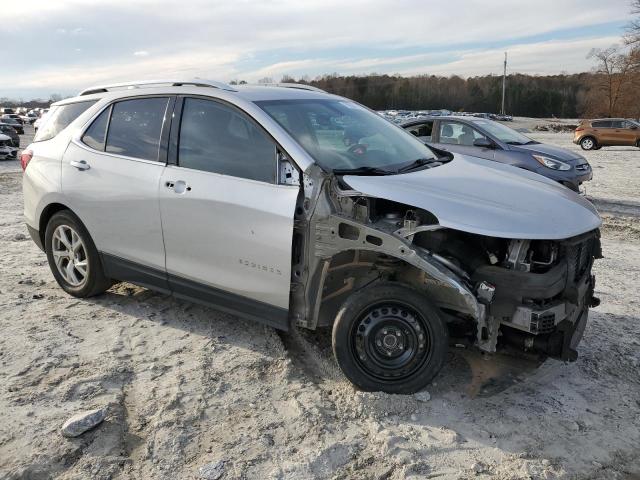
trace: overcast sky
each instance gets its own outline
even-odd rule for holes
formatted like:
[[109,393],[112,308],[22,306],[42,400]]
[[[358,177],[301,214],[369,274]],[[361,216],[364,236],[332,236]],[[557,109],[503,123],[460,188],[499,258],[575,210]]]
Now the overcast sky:
[[458,75],[467,76],[501,73],[504,50],[509,52],[509,71],[536,74],[589,71],[593,62],[585,58],[592,47],[606,47],[619,41],[625,24],[629,19],[629,0],[420,0],[278,0],[274,1],[158,0],[4,0],[1,7],[0,42],[3,61],[0,65],[0,95],[16,98],[48,97],[52,93],[69,94],[92,84],[135,79],[197,76],[226,81],[243,79],[252,82],[268,76],[278,81],[283,74],[314,77],[323,73],[356,74],[379,73]]

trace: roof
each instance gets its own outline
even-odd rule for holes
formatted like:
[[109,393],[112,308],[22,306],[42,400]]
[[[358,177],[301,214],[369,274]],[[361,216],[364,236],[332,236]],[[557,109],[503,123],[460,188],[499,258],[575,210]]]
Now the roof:
[[229,85],[216,81],[200,79],[176,79],[172,80],[146,80],[94,86],[83,90],[75,97],[56,102],[52,106],[64,105],[72,103],[109,98],[144,95],[163,94],[211,95],[213,97],[227,98],[235,96],[247,101],[303,99],[326,98],[331,95],[317,88],[302,84],[280,83],[276,84],[240,85]]
[[410,124],[419,123],[423,122],[427,120],[454,120],[471,122],[478,121],[486,121],[491,119],[482,118],[478,117],[467,116],[455,115],[448,115],[444,116],[424,116],[410,119],[404,122],[400,123],[401,126],[410,125]]
[[301,89],[292,87],[249,85],[238,85],[236,94],[250,101],[278,100],[299,99],[315,99],[326,98],[333,95],[320,91]]

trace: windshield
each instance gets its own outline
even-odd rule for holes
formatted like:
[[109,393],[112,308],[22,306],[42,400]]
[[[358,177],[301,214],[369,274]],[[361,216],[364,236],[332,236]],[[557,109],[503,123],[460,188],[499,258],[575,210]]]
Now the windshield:
[[488,133],[504,143],[518,145],[524,145],[526,144],[539,143],[526,136],[500,123],[488,120],[479,120],[472,123],[478,126],[485,130]]
[[353,102],[346,100],[320,99],[297,100],[258,101],[256,103],[289,133],[323,168],[334,171],[359,169],[365,173],[367,168],[393,173],[402,168],[419,161],[416,165],[421,165],[435,159],[433,152],[420,141],[376,114]]

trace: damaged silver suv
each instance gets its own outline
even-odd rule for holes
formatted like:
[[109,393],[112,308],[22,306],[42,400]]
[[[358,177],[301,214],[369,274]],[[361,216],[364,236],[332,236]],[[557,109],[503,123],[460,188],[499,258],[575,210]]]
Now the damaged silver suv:
[[26,222],[32,238],[46,252],[55,280],[70,294],[82,298],[100,294],[117,281],[128,281],[286,330],[293,325],[306,328],[332,327],[335,358],[349,380],[361,389],[405,393],[421,390],[441,370],[450,341],[467,341],[488,353],[507,348],[573,361],[587,321],[589,307],[595,306],[593,260],[600,257],[599,215],[586,199],[542,176],[510,166],[431,149],[358,103],[302,85],[234,86],[197,79],[187,81],[138,82],[94,87],[56,104],[31,145],[21,154]]

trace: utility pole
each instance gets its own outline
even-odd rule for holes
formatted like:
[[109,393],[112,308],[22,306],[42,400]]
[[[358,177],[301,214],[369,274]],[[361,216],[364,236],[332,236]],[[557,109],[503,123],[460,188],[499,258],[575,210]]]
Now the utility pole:
[[507,52],[505,52],[504,55],[504,68],[503,72],[502,91],[502,99],[501,114],[505,116],[505,96],[506,80],[507,58]]

